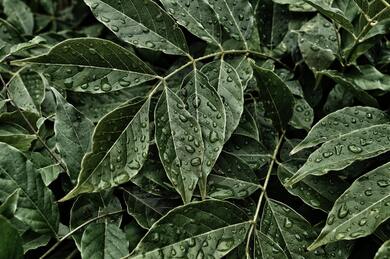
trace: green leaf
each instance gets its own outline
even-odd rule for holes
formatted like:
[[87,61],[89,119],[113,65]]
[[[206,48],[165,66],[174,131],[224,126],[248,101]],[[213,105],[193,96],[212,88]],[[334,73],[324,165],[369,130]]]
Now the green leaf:
[[308,134],[291,152],[292,155],[306,148],[310,148],[341,136],[350,132],[368,127],[372,125],[386,123],[390,121],[390,117],[384,112],[378,109],[370,107],[354,106],[356,107],[347,107],[332,113],[324,117],[312,127]]
[[62,169],[59,164],[55,164],[47,166],[40,168],[38,170],[45,185],[48,186],[54,181],[57,179],[62,170]]
[[0,18],[0,25],[2,28],[2,30],[0,30],[0,41],[1,45],[0,52],[0,60],[2,60],[2,62],[5,57],[7,57],[10,52],[12,47],[14,45],[23,41],[19,31],[12,25],[6,21]]
[[177,1],[167,0],[161,0],[161,1],[165,8],[177,21],[181,25],[185,27],[190,32],[203,40],[207,41],[207,42],[220,47],[222,50],[221,41],[221,27],[214,12],[206,2],[201,0],[189,1],[181,0]]
[[91,223],[85,230],[82,237],[81,244],[81,257],[84,258],[109,259],[115,259],[120,258],[124,256],[128,253],[128,242],[125,233],[119,227],[114,224],[106,223]]
[[41,110],[41,103],[43,102],[45,93],[45,87],[46,83],[40,74],[36,72],[32,71],[28,69],[23,69],[15,74],[7,85],[9,98],[12,99],[15,104],[16,105],[23,110],[39,114]]
[[2,190],[2,194],[0,196],[0,200],[4,200],[7,196],[14,192],[16,189],[20,188],[18,207],[14,216],[28,225],[35,231],[42,234],[49,233],[55,236],[58,230],[59,218],[58,206],[54,202],[54,197],[49,189],[44,184],[33,164],[19,151],[14,148],[3,143],[0,143],[0,186]]
[[268,199],[264,209],[260,224],[260,231],[267,236],[285,252],[289,258],[318,258],[319,254],[324,256],[325,252],[321,247],[315,251],[311,252],[306,251],[306,247],[310,244],[317,234],[315,230],[306,219],[291,208],[280,202],[270,199]]
[[247,41],[251,36],[254,28],[254,15],[253,10],[251,5],[248,0],[240,1],[236,1],[226,0],[216,1],[208,0],[207,2],[215,12],[219,21],[232,38],[238,41],[243,41],[246,48],[248,48]]
[[[70,213],[70,219],[69,226],[70,230],[74,230],[75,228],[80,226],[89,220],[109,213],[122,210],[120,200],[109,191],[97,193],[92,194],[82,195],[77,198],[73,204]],[[122,219],[122,215],[118,213],[114,215],[100,219],[94,222],[101,223],[106,223],[115,224],[120,226]],[[82,235],[86,227],[86,226],[75,232],[72,236],[78,248],[80,248]]]
[[336,32],[335,28],[329,21],[319,14],[313,18],[302,26],[300,30],[299,29],[298,43],[302,56],[306,63],[312,70],[317,71],[327,69],[332,63],[335,60],[338,49],[337,41],[338,37],[337,30]]
[[[224,105],[216,90],[209,83],[207,78],[202,72],[195,70],[184,79],[182,88],[179,95],[187,106],[189,112],[195,119],[199,125],[201,130],[203,141],[204,150],[202,160],[202,174],[199,181],[199,185],[202,197],[206,197],[206,189],[207,177],[210,173],[223,147],[225,135],[226,115]],[[188,152],[190,149],[186,148]]]
[[0,258],[5,258],[3,259],[9,258],[16,259],[23,258],[23,249],[22,247],[23,243],[21,237],[20,237],[18,232],[7,220],[7,219],[0,215],[0,241],[1,239],[0,246]]
[[9,219],[13,217],[16,211],[18,203],[20,189],[16,189],[15,191],[8,196],[0,206],[0,215],[4,216],[4,217]]
[[306,163],[284,184],[288,186],[292,185],[298,182],[308,175],[322,175],[329,172],[343,169],[352,164],[353,162],[368,159],[384,153],[390,150],[389,140],[388,136],[390,133],[390,124],[380,124],[356,130],[346,133],[326,142],[318,149],[311,154]]
[[236,70],[228,63],[222,59],[220,60],[214,61],[203,66],[201,70],[208,78],[210,83],[217,91],[219,95],[220,95],[225,106],[226,115],[226,119],[225,142],[228,140],[238,125],[243,111],[244,98],[243,97],[243,89],[240,78]]
[[300,98],[294,97],[294,105],[293,114],[289,123],[295,128],[300,129],[304,129],[308,131],[309,131],[313,122],[314,118],[314,113],[313,109],[307,102],[304,98]]
[[56,147],[67,167],[70,176],[73,181],[76,181],[81,168],[81,161],[84,155],[89,151],[91,143],[91,137],[94,126],[92,122],[65,100],[65,99],[59,92],[54,89],[52,89],[55,96],[57,105],[56,110],[54,128],[56,140]]
[[226,59],[226,62],[230,64],[237,72],[241,80],[241,84],[242,84],[244,90],[246,89],[249,82],[253,77],[252,59],[251,59],[246,56],[233,56],[231,57]]
[[256,230],[255,235],[255,241],[254,256],[256,256],[260,258],[266,258],[271,256],[277,258],[275,257],[282,259],[287,259],[288,258],[286,254],[282,248],[273,240],[269,237],[260,231]]
[[381,247],[380,247],[375,255],[374,259],[387,259],[390,254],[390,240],[389,240],[385,242],[384,242]]
[[35,68],[44,71],[44,74],[56,87],[78,92],[102,93],[119,90],[137,85],[155,78],[155,74],[147,65],[131,52],[120,46],[110,41],[94,38],[77,38],[64,41],[56,45],[46,54],[36,57],[17,61],[17,64],[33,64]]
[[346,30],[352,34],[353,36],[354,32],[354,28],[352,24],[346,16],[344,12],[338,8],[332,7],[328,4],[321,0],[303,0],[307,3],[311,5],[315,8],[323,15],[336,22]]
[[249,165],[239,158],[234,155],[224,152],[223,152],[218,159],[215,168],[214,167],[215,172],[209,176],[208,187],[209,190],[208,195],[213,198],[222,200],[225,199],[242,199],[248,197],[260,188],[259,180]]
[[325,225],[320,234],[312,245],[308,249],[314,249],[322,245],[340,240],[348,240],[355,239],[366,236],[374,232],[377,227],[383,222],[390,218],[390,211],[388,208],[390,205],[390,183],[389,176],[390,162],[367,173],[360,177],[338,198],[329,214]]
[[256,122],[255,119],[249,111],[248,109],[244,108],[244,111],[241,117],[240,122],[237,128],[233,134],[240,135],[255,139],[255,140],[259,141],[259,130]]
[[149,0],[144,1],[142,0],[122,0],[118,1],[102,0],[84,0],[99,21],[105,25],[122,40],[131,44],[137,47],[155,50],[159,50],[167,54],[180,55],[187,55],[188,49],[184,36],[181,30],[175,23],[173,19],[161,8],[153,1]]
[[77,181],[77,185],[61,200],[64,201],[72,198],[82,193],[96,192],[119,185],[128,181],[137,174],[147,157],[149,145],[149,114],[150,98],[145,101],[130,102],[119,107],[101,119],[95,128],[92,138],[92,150],[84,156],[82,161],[81,170]]
[[155,223],[138,245],[130,257],[136,259],[145,257],[150,258],[158,257],[163,258],[181,257],[184,256],[192,258],[201,258],[207,255],[220,258],[227,254],[241,243],[245,238],[250,225],[248,218],[243,211],[231,203],[214,200],[207,200],[207,201],[191,203],[171,210],[168,214]]
[[179,204],[178,199],[172,199],[164,197],[155,196],[143,191],[136,186],[132,186],[124,189],[124,199],[126,203],[127,209],[128,214],[134,217],[134,218],[142,228],[148,229],[159,219],[166,214],[169,209],[175,208]]
[[31,11],[30,7],[22,1],[20,0],[3,0],[4,12],[7,16],[10,23],[14,24],[16,27],[20,28],[23,33],[26,34],[32,34],[34,26],[34,21],[33,14]]
[[264,106],[266,111],[272,119],[274,124],[276,128],[280,129],[284,129],[291,118],[293,111],[294,100],[292,95],[289,89],[279,76],[276,75],[273,71],[254,65],[253,64],[254,71],[257,81],[260,92],[260,97],[263,101]]
[[156,124],[155,139],[158,149],[159,155],[167,175],[174,187],[181,196],[185,204],[190,202],[196,185],[199,179],[202,175],[202,166],[204,154],[204,149],[202,137],[202,131],[198,122],[185,108],[184,102],[171,90],[166,85],[162,94],[157,104],[155,111]]
[[0,141],[8,144],[22,151],[26,151],[30,149],[32,142],[37,139],[36,135],[29,134],[27,130],[16,124],[14,124],[2,123],[0,127]]

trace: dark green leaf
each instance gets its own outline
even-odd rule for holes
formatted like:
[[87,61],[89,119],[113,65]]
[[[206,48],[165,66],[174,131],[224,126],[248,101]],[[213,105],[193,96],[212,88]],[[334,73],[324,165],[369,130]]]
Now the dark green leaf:
[[23,33],[28,34],[32,34],[33,29],[34,25],[33,13],[31,11],[30,7],[21,0],[3,0],[2,3],[4,7],[4,13],[8,16],[8,20],[17,27],[20,28]]
[[17,231],[7,220],[7,219],[0,215],[0,241],[1,239],[0,246],[0,258],[5,258],[3,259],[9,258],[16,259],[23,258],[23,250],[22,246],[23,244],[22,240]]
[[13,217],[16,211],[18,203],[20,189],[16,189],[15,191],[8,196],[0,206],[0,215],[4,216],[4,217],[9,219]]
[[380,247],[375,255],[375,258],[373,259],[387,259],[390,254],[390,240],[384,242],[381,247]]

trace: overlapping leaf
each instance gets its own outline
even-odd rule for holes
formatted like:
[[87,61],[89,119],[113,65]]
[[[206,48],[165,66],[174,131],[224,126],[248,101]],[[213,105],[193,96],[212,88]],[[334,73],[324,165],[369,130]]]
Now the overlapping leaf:
[[0,239],[2,240],[0,243],[0,258],[12,258],[16,259],[23,258],[23,251],[22,246],[23,242],[17,230],[8,222],[6,218],[0,215]]

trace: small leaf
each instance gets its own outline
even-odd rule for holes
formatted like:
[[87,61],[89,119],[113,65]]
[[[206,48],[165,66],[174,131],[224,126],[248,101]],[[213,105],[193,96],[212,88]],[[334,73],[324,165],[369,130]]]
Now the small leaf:
[[294,97],[294,105],[293,114],[289,123],[295,128],[300,129],[310,130],[312,124],[314,119],[314,113],[313,109],[307,102],[304,98],[300,98]]
[[[260,231],[256,230],[255,235],[255,256],[258,256],[262,258],[266,258],[271,255],[276,258],[276,257],[280,259],[286,259],[288,258],[286,254],[282,248],[273,240],[269,237]],[[256,248],[259,254],[256,254]]]
[[61,94],[56,90],[52,89],[55,96],[57,105],[56,110],[54,126],[56,141],[56,147],[64,162],[65,162],[71,178],[71,180],[76,181],[81,168],[81,161],[84,155],[89,151],[91,143],[91,137],[94,126],[92,122],[65,100]]
[[248,110],[244,108],[244,111],[241,117],[240,122],[237,128],[233,134],[245,136],[252,138],[258,141],[259,141],[259,130],[256,122],[254,117],[252,115]]
[[219,95],[220,95],[225,106],[226,116],[226,121],[225,142],[229,139],[231,135],[237,127],[239,123],[243,110],[244,99],[243,96],[243,88],[238,74],[236,70],[228,63],[223,60],[218,60],[207,64],[202,67],[201,71],[206,75],[209,80],[210,84],[216,89]]
[[21,29],[25,34],[32,34],[34,25],[34,21],[33,14],[31,11],[30,7],[22,1],[20,0],[3,0],[4,12],[7,16],[9,21],[17,27]]
[[9,223],[7,219],[0,215],[0,241],[1,239],[0,246],[0,258],[5,258],[3,259],[9,258],[16,259],[23,258],[23,242],[17,230]]
[[91,223],[85,230],[82,237],[81,244],[81,257],[84,258],[109,259],[114,259],[121,258],[128,253],[128,242],[125,234],[119,227],[114,224],[106,223]]
[[374,259],[387,259],[390,254],[390,240],[389,240],[385,242],[384,242],[381,247],[380,247],[375,255]]
[[155,111],[156,125],[155,138],[161,160],[167,175],[174,187],[181,196],[184,203],[190,203],[193,192],[198,181],[202,174],[202,170],[201,166],[203,162],[204,150],[201,127],[198,122],[185,108],[184,102],[173,92],[166,86],[157,104]]
[[55,84],[56,87],[78,92],[104,93],[119,90],[137,85],[155,78],[155,74],[147,65],[131,52],[116,44],[110,41],[94,38],[76,38],[66,40],[56,45],[46,54],[37,57],[16,61],[19,64],[34,64],[36,69],[42,70],[49,81]]
[[30,149],[32,143],[37,139],[36,135],[34,135],[30,134],[27,130],[16,124],[14,124],[2,123],[0,127],[0,141],[8,144],[22,151],[26,151]]
[[264,105],[266,111],[272,119],[274,124],[276,128],[280,129],[284,129],[291,118],[293,111],[293,104],[294,102],[293,97],[289,89],[279,76],[277,76],[273,71],[254,65],[253,64],[254,71],[258,84],[260,91],[260,97],[263,101]]
[[180,55],[187,55],[188,49],[183,33],[170,16],[152,0],[121,0],[117,1],[103,0],[84,0],[96,17],[102,23],[121,39],[137,47],[145,48],[155,50],[159,50],[167,54]]
[[202,168],[202,174],[199,181],[199,185],[202,197],[206,197],[206,189],[207,177],[210,173],[223,147],[225,135],[226,115],[224,105],[216,90],[210,85],[206,77],[202,72],[195,70],[184,79],[182,88],[179,95],[187,106],[189,112],[199,124],[202,134],[204,148]]
[[328,216],[326,224],[314,243],[308,249],[314,249],[322,245],[340,240],[350,240],[366,236],[374,232],[377,227],[383,222],[390,218],[390,211],[388,208],[390,205],[390,181],[389,176],[390,162],[373,170],[358,178],[336,201]]
[[292,155],[303,149],[312,147],[333,139],[349,132],[371,126],[372,125],[386,123],[390,121],[389,116],[384,112],[376,108],[357,106],[355,107],[347,107],[332,113],[324,117],[315,125],[312,128],[304,140],[297,145],[291,152]]
[[298,182],[308,175],[323,175],[329,172],[343,169],[352,164],[353,162],[368,159],[384,153],[390,150],[388,135],[390,134],[390,124],[382,124],[360,129],[344,134],[325,143],[310,155],[307,162],[284,184],[290,186]]
[[130,257],[136,259],[145,257],[150,258],[158,257],[165,258],[181,257],[198,258],[208,255],[216,258],[220,258],[227,254],[241,243],[245,239],[250,223],[244,212],[233,204],[226,202],[214,200],[207,200],[207,201],[191,203],[171,210],[168,214],[155,223],[138,245]]
[[0,206],[0,215],[4,216],[4,217],[9,219],[13,217],[16,211],[18,203],[20,189],[16,189],[15,191],[8,196]]
[[101,119],[95,128],[92,138],[92,151],[86,154],[82,160],[81,171],[78,178],[77,184],[61,201],[70,199],[82,193],[96,192],[116,186],[129,181],[132,177],[136,175],[141,168],[147,157],[149,145],[149,114],[150,98],[145,101],[131,102],[123,105],[114,110]]
[[62,170],[62,168],[58,165],[60,164],[54,164],[41,168],[39,168],[38,171],[40,174],[43,181],[46,186],[49,186],[53,181],[57,179]]

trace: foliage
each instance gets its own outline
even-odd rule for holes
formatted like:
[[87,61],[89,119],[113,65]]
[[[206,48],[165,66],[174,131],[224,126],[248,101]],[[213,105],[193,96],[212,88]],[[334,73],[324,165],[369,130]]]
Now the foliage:
[[1,0],[0,26],[0,78],[2,83],[0,94],[0,258],[248,258],[390,258],[390,105],[390,2],[386,0],[34,0]]

